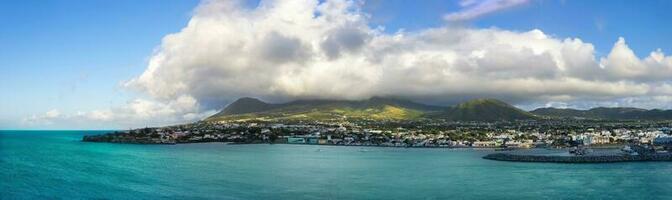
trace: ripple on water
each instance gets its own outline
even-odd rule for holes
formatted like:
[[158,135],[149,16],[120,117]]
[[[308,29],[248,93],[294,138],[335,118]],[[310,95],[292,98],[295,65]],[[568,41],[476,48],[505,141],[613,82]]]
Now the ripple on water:
[[227,145],[219,143],[157,146],[92,143],[79,142],[83,132],[29,132],[0,133],[0,198],[5,199],[61,198],[66,199],[108,198],[115,199],[155,199],[159,198],[202,199],[458,199],[663,199],[671,196],[672,163],[557,164],[549,163],[523,163],[501,162],[481,159],[490,150],[391,148],[295,145]]

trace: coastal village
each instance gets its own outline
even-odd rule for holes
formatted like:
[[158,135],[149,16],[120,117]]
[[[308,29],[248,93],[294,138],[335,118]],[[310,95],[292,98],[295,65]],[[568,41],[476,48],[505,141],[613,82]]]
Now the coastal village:
[[83,141],[100,142],[150,144],[165,144],[215,142],[222,142],[240,144],[266,143],[277,144],[301,144],[324,145],[400,147],[451,148],[553,148],[582,146],[601,147],[613,147],[625,144],[656,144],[661,148],[667,148],[672,141],[669,122],[641,121],[584,121],[566,120],[495,122],[454,122],[434,120],[430,121],[365,121],[326,123],[317,121],[297,123],[237,122],[199,122],[190,124],[155,128],[145,128],[113,132],[108,134],[84,136]]

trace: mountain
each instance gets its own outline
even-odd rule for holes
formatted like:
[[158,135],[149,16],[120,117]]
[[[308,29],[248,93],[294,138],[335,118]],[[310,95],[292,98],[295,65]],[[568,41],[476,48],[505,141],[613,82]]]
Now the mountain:
[[438,111],[445,109],[442,107],[426,105],[399,99],[375,97],[365,100],[358,101],[336,100],[298,100],[286,103],[278,104],[272,104],[266,103],[257,99],[246,97],[235,101],[220,112],[206,119],[211,121],[224,120],[250,120],[254,119],[261,120],[330,120],[353,119],[388,120],[407,120],[420,118],[424,113]]
[[521,120],[536,119],[536,116],[528,112],[524,111],[502,101],[494,99],[476,99],[459,104],[453,107],[448,108],[443,112],[438,114],[436,117],[455,121],[510,121]]
[[621,120],[663,120],[672,119],[672,110],[661,110],[657,109],[649,110],[639,108],[621,107],[598,107],[587,110],[570,109],[548,108],[541,108],[531,111],[531,113],[541,116],[560,118],[575,118],[598,119]]
[[539,108],[532,111],[530,112],[532,113],[539,116],[549,117],[566,118],[586,118],[587,113],[585,112],[587,111],[572,109],[565,109],[549,107],[550,108]]
[[298,100],[290,102],[277,104],[267,103],[255,98],[244,97],[237,100],[230,104],[220,112],[206,119],[210,121],[231,120],[314,120],[328,121],[355,119],[378,120],[412,120],[425,118],[442,119],[453,121],[508,121],[547,118],[568,118],[622,120],[667,120],[672,119],[672,110],[646,109],[623,107],[599,107],[586,110],[551,108],[541,108],[528,112],[522,110],[496,99],[475,99],[450,107],[428,105],[401,99],[378,97],[373,97],[369,99],[356,101],[342,100]]
[[206,119],[210,121],[232,120],[326,120],[365,119],[370,120],[411,120],[425,118],[435,118],[459,121],[505,121],[527,119],[535,119],[534,115],[519,109],[501,101],[493,99],[479,99],[466,102],[453,107],[432,106],[401,99],[392,98],[374,97],[369,99],[356,101],[340,100],[298,100],[286,103],[276,104],[270,104],[257,99],[246,97],[233,102],[220,112]]
[[274,105],[266,103],[260,100],[254,98],[244,97],[246,98],[241,98],[235,101],[229,105],[219,113],[214,116],[234,115],[241,114],[259,112],[269,110],[275,107]]

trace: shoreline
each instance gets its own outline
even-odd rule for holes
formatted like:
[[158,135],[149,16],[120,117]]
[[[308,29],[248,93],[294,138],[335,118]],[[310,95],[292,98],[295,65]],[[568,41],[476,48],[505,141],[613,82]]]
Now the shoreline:
[[312,146],[328,146],[351,147],[365,147],[388,148],[404,148],[427,149],[461,149],[484,150],[491,150],[498,151],[496,150],[507,151],[520,150],[524,150],[527,148],[514,148],[492,147],[475,147],[465,146],[463,147],[459,146],[443,147],[421,146],[397,146],[375,145],[350,145],[328,144],[311,144],[289,143],[246,143],[232,142],[214,141],[192,142],[161,143],[154,143],[132,142],[123,142],[101,141],[94,141],[80,140],[80,142],[95,143],[123,144],[138,145],[169,145],[192,144],[219,143],[227,145],[262,145],[266,144],[271,145],[289,145]]
[[[152,145],[168,145],[187,144],[210,143],[221,143],[227,145],[261,145],[265,144],[272,145],[286,145],[309,146],[328,146],[351,147],[393,148],[433,149],[464,149],[478,151],[492,151],[497,153],[491,153],[482,157],[483,159],[490,160],[510,162],[543,163],[575,163],[579,164],[583,163],[587,164],[592,163],[607,163],[630,162],[668,162],[672,161],[672,153],[657,153],[649,155],[637,155],[619,154],[615,153],[604,155],[584,155],[580,156],[572,155],[547,155],[539,154],[535,155],[530,153],[535,150],[566,150],[563,148],[517,148],[485,147],[455,146],[448,147],[432,146],[397,146],[375,145],[350,145],[328,144],[311,144],[289,143],[270,143],[254,142],[250,143],[244,142],[201,141],[187,142],[163,143],[146,143],[138,142],[118,141],[114,142],[110,141],[92,141],[84,139],[80,142],[106,143],[119,144]],[[598,149],[619,149],[608,146],[603,146]],[[518,154],[522,152],[527,154]]]

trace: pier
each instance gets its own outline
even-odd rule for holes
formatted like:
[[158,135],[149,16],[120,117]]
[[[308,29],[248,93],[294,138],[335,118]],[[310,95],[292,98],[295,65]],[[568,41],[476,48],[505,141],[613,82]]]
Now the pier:
[[572,155],[568,156],[556,155],[530,155],[510,153],[494,153],[482,157],[485,159],[502,161],[523,162],[536,162],[559,163],[602,163],[625,162],[659,161],[672,161],[672,154],[668,153],[657,153],[645,155],[616,154],[610,155]]

